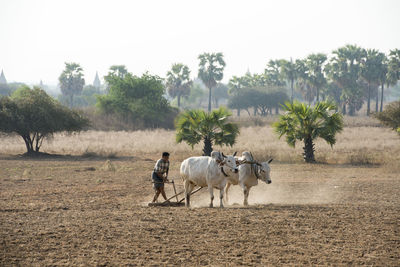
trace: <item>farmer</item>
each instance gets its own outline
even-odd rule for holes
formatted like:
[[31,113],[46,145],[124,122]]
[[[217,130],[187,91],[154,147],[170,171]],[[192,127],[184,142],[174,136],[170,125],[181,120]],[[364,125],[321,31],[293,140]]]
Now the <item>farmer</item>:
[[164,199],[167,200],[167,198],[164,189],[164,182],[168,182],[169,160],[169,153],[167,152],[163,152],[162,154],[162,158],[157,161],[155,165],[154,169],[152,173],[153,187],[155,190],[155,195],[153,199],[153,203],[157,201],[158,197],[161,193]]

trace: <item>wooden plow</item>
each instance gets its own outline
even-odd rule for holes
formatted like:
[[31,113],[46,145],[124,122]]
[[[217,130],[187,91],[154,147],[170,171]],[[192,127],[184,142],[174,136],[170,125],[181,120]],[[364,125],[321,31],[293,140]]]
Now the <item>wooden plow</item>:
[[[177,197],[181,195],[184,193],[184,190],[178,193],[177,193],[174,181],[172,179],[172,181],[168,183],[173,185],[174,192],[175,194],[166,200],[162,202],[154,202],[148,203],[148,206],[163,206],[176,207],[183,206],[186,204],[184,203],[185,197],[184,197],[180,199]],[[196,193],[202,189],[204,187],[199,187],[190,193],[190,195],[192,195]],[[170,201],[175,198],[177,200],[175,201]]]

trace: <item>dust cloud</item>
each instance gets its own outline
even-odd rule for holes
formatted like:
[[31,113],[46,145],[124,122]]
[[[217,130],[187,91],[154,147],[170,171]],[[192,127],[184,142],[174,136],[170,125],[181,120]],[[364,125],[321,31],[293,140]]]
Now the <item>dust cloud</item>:
[[[334,204],[340,199],[341,193],[341,187],[332,183],[293,182],[286,182],[282,183],[276,182],[268,185],[262,182],[251,188],[248,200],[249,205],[283,204]],[[224,196],[224,206],[242,206],[244,198],[241,187],[237,185],[238,186],[231,186],[228,195],[228,203]],[[208,207],[210,202],[210,198],[208,190],[205,188],[199,193],[191,197],[191,207]],[[219,207],[219,190],[214,189],[214,207]]]

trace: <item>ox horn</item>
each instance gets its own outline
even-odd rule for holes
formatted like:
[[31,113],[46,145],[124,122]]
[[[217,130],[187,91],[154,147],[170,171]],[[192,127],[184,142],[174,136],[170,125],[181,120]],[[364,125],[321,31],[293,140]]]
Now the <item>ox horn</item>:
[[254,161],[254,158],[251,152],[250,151],[251,160]]
[[226,158],[226,157],[223,152],[221,153],[224,158]]
[[233,157],[235,157],[237,153],[237,151],[235,151],[233,155]]
[[268,162],[268,164],[272,162],[273,161],[272,157]]

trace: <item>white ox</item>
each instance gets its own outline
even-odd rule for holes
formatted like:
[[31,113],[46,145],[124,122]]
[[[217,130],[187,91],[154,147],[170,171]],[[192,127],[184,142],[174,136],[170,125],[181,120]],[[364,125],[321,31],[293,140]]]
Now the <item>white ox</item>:
[[251,153],[246,151],[242,153],[242,157],[237,159],[240,163],[239,170],[239,174],[229,176],[226,187],[225,191],[227,203],[228,201],[228,191],[230,186],[239,184],[243,190],[244,198],[244,205],[247,206],[248,204],[248,199],[250,188],[258,184],[258,179],[268,184],[271,184],[270,169],[269,163],[271,163],[273,159],[271,159],[267,162],[263,162],[261,163],[254,161],[253,157]]
[[236,153],[230,156],[225,156],[224,154],[217,151],[212,151],[211,157],[205,156],[187,158],[181,163],[180,174],[184,181],[185,193],[186,206],[190,207],[190,194],[195,186],[205,187],[207,186],[209,191],[211,200],[210,207],[213,207],[213,202],[214,198],[213,189],[216,188],[220,190],[220,207],[223,208],[223,200],[224,190],[227,180],[227,173],[238,173],[238,169],[235,158]]

